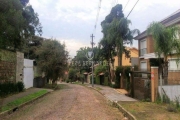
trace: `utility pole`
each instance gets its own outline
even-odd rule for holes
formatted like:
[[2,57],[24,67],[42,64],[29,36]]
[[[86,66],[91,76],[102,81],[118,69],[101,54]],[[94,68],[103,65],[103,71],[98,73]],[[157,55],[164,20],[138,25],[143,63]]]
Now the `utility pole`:
[[94,82],[93,69],[94,66],[93,61],[94,54],[93,51],[93,45],[96,43],[93,42],[93,38],[96,36],[93,36],[93,34],[90,36],[92,39],[91,43],[92,47],[92,57],[93,55],[92,60],[92,87],[94,87]]

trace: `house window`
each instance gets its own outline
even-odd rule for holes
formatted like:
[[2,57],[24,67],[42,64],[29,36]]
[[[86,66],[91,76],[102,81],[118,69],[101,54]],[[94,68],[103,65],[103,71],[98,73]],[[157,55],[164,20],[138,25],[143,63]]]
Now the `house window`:
[[168,71],[169,70],[180,70],[180,61],[178,62],[177,63],[177,59],[169,59]]
[[146,61],[142,61],[140,64],[140,67],[142,71],[147,71],[147,62]]
[[147,53],[147,44],[146,40],[142,40],[141,42],[140,40],[140,56],[142,56]]
[[[141,61],[140,65],[141,71],[147,71],[147,62],[145,61]],[[142,74],[142,78],[147,78],[147,74]]]

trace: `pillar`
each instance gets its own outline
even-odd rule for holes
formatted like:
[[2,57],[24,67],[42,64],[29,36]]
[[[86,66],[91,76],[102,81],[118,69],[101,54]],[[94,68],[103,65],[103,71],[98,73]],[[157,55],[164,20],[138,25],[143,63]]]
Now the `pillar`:
[[151,101],[154,102],[155,102],[156,99],[158,95],[158,79],[159,81],[158,72],[158,67],[151,67]]

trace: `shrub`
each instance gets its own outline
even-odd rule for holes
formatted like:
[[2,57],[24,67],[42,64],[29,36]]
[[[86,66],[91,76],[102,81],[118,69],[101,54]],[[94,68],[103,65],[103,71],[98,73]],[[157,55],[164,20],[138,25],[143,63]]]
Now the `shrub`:
[[122,76],[123,74],[123,67],[119,66],[116,68],[115,74],[116,74],[115,84],[112,86],[115,88],[120,88],[120,72]]
[[17,93],[18,92],[22,92],[24,89],[24,84],[21,82],[16,83],[10,82],[6,82],[4,83],[0,83],[0,97],[4,97],[10,94]]
[[106,71],[106,66],[99,65],[99,67],[98,65],[94,72],[96,76],[100,74],[99,73],[103,72],[104,74]]
[[96,84],[100,84],[100,77],[98,76],[96,76]]
[[22,92],[24,90],[24,86],[23,82],[17,82],[16,84],[19,92]]
[[104,85],[106,86],[110,85],[108,83],[108,77],[105,77],[104,80]]

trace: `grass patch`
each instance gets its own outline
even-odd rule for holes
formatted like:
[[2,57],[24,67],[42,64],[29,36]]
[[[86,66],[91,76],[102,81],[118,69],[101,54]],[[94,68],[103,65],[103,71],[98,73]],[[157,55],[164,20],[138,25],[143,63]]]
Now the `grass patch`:
[[173,112],[168,112],[166,108],[167,108],[167,104],[158,104],[150,102],[117,102],[128,111],[134,115],[137,119],[138,120],[151,120],[149,119],[154,120],[179,120],[180,116],[180,114],[178,111],[177,113]]
[[22,104],[32,100],[40,96],[45,94],[46,92],[47,94],[47,90],[41,90],[39,91],[34,93],[26,96],[13,101],[4,106],[2,106],[2,110],[0,112],[3,112],[14,108]]
[[64,89],[68,88],[68,85],[62,84],[58,84],[58,89]]
[[99,91],[103,89],[99,87],[96,87],[96,91],[97,90]]
[[54,90],[58,90],[67,88],[68,86],[64,84],[46,84],[43,88],[51,89]]

